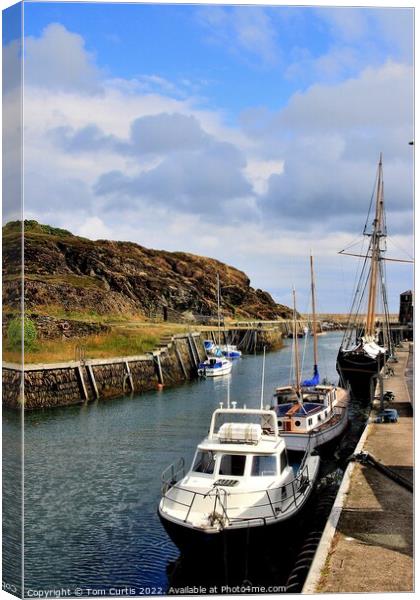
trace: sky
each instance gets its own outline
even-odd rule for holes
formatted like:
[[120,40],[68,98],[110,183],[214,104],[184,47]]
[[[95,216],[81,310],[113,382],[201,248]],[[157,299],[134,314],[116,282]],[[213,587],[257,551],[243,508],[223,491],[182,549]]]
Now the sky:
[[[381,151],[383,156],[389,256],[408,259],[413,253],[413,131],[413,10],[408,8],[330,8],[310,6],[132,4],[29,2],[24,4],[24,182],[25,216],[92,239],[130,240],[147,247],[190,252],[216,258],[247,272],[253,287],[268,290],[279,303],[291,304],[291,286],[296,286],[300,312],[309,310],[309,252],[314,252],[319,311],[348,312],[359,262],[337,252],[362,237]],[[15,26],[4,28],[3,54],[6,67],[4,111],[16,108],[16,69],[20,55]],[[412,265],[387,263],[390,310],[398,311],[399,293],[412,288]],[[14,201],[16,190],[5,187],[5,208]]]

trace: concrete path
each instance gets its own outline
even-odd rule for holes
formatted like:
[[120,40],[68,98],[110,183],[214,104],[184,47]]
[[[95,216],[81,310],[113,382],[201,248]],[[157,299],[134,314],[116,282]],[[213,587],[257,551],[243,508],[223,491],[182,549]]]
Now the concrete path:
[[[392,592],[413,591],[413,494],[369,465],[355,464],[351,477],[350,484],[324,566],[318,564],[317,584],[314,590],[319,593],[336,592]],[[398,410],[400,417],[397,424],[369,424],[363,450],[368,451],[379,461],[409,480],[413,481],[413,424],[411,400],[412,392],[407,386],[410,380],[412,353],[407,342],[398,353],[399,362],[392,365],[396,374],[384,380],[384,389],[395,392],[395,401],[390,405]]]

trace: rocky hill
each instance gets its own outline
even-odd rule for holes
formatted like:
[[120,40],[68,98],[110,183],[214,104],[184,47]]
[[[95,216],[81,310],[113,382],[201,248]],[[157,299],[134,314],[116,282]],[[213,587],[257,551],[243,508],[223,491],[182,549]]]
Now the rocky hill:
[[[181,320],[197,321],[203,316],[215,316],[217,310],[216,273],[220,276],[223,315],[239,319],[257,319],[272,320],[290,317],[291,309],[276,303],[267,292],[250,287],[250,281],[246,274],[217,260],[181,252],[170,252],[148,249],[134,243],[102,240],[93,241],[73,235],[68,231],[40,224],[35,221],[25,221],[25,293],[26,309],[32,312],[54,306],[69,312],[75,311],[103,315],[116,315],[177,318]],[[17,305],[19,299],[20,255],[20,223],[12,222],[3,227],[3,301],[6,309]]]

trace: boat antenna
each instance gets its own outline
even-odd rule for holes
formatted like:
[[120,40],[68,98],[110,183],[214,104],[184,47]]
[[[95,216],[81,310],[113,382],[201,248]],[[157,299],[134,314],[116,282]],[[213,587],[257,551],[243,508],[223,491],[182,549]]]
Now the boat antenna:
[[262,411],[263,409],[264,393],[264,389],[265,369],[265,364],[266,350],[266,346],[264,346],[263,351],[263,360],[262,369],[261,388],[261,392],[260,407]]

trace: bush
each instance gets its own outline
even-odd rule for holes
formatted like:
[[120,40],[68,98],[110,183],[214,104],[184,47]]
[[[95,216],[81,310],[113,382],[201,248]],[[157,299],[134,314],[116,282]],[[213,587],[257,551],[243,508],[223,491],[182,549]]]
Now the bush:
[[[20,316],[11,321],[8,327],[7,336],[10,347],[15,350],[20,350],[22,343],[22,320]],[[27,317],[24,317],[23,324],[24,346],[25,351],[32,350],[35,348],[37,335],[36,327],[33,321]]]

